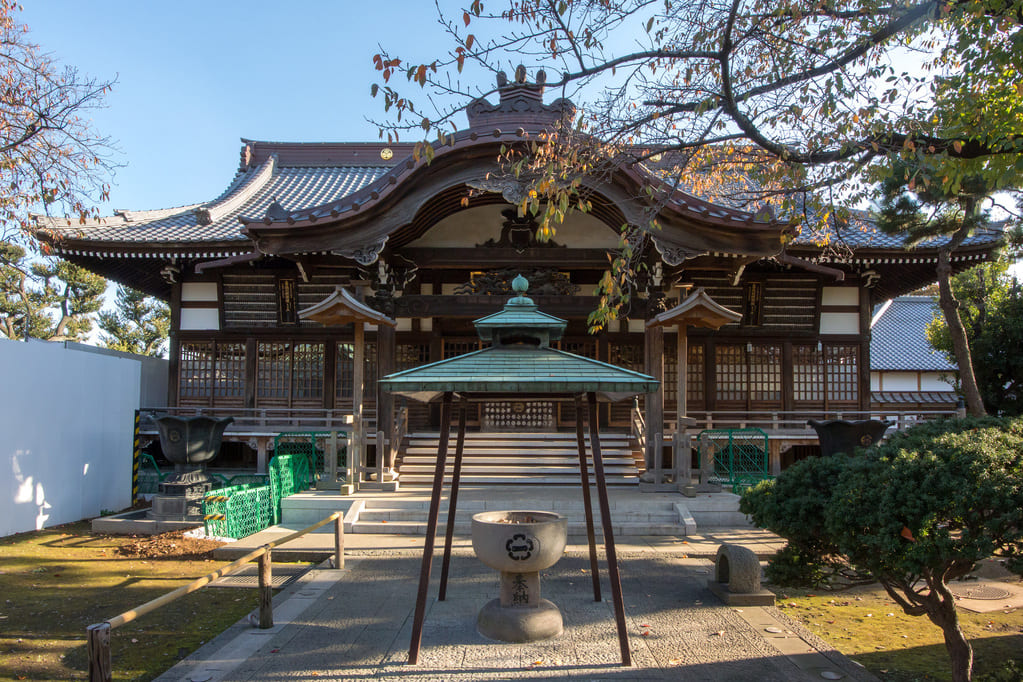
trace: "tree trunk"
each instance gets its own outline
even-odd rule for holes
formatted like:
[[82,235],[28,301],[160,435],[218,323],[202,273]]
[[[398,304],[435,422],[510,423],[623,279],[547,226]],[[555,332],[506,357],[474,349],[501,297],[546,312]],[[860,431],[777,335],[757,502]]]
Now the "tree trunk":
[[927,614],[930,621],[942,629],[946,648],[950,656],[953,682],[971,682],[972,676],[973,652],[970,644],[961,630],[955,598],[945,582],[951,574],[947,569],[942,573],[940,578],[924,576],[931,590],[928,596]]
[[986,416],[986,412],[974,374],[971,351],[965,329],[959,313],[959,304],[951,290],[951,278],[952,274],[951,257],[952,252],[969,232],[961,228],[952,238],[949,244],[939,250],[939,259],[937,270],[939,293],[939,305],[945,318],[959,371],[961,385],[969,414],[976,416]]
[[952,676],[953,682],[970,682],[972,678],[973,653],[972,648],[963,633],[957,619],[953,624],[942,626],[945,644],[950,656],[952,668]]

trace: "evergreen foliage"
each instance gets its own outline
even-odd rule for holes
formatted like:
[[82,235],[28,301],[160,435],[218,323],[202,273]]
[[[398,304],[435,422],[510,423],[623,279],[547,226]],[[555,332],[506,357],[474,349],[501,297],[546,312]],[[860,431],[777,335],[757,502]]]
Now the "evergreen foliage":
[[102,297],[106,288],[105,279],[69,262],[54,258],[32,261],[23,247],[0,240],[0,333],[11,339],[33,338],[56,341],[84,341],[92,330],[93,318],[102,306]]
[[956,682],[969,680],[972,673],[972,651],[960,628],[950,582],[967,576],[979,560],[994,556],[1004,557],[1011,571],[1023,573],[1023,420],[987,417],[929,422],[895,435],[875,448],[827,458],[812,458],[793,465],[776,480],[765,482],[745,493],[740,506],[756,523],[789,539],[790,548],[770,567],[772,580],[836,587],[849,584],[849,579],[879,581],[891,597],[909,615],[925,615],[943,630]]
[[101,338],[106,348],[155,357],[164,357],[170,324],[170,309],[164,302],[125,286],[119,285],[116,292],[116,309],[111,312],[101,312],[99,316],[99,327],[104,333]]

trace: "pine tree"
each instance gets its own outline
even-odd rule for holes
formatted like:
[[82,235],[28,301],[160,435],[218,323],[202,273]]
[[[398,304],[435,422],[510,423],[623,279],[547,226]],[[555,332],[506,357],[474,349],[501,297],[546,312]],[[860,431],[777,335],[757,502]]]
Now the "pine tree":
[[128,287],[118,285],[116,295],[116,310],[112,312],[101,312],[99,318],[99,327],[105,334],[101,337],[105,347],[117,350],[155,357],[162,357],[165,352],[164,344],[167,339],[170,322],[170,311],[165,303]]

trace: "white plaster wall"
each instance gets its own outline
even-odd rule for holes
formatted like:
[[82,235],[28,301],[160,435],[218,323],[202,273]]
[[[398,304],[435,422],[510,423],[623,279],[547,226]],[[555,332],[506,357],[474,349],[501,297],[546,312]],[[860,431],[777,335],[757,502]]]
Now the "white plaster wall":
[[859,288],[851,287],[822,287],[822,305],[826,306],[831,305],[859,305]]
[[0,374],[5,384],[0,399],[0,537],[96,516],[104,509],[118,510],[130,505],[133,428],[134,410],[139,406],[141,363],[136,359],[72,350],[58,344],[35,342],[25,343],[0,339]]
[[920,377],[921,387],[921,391],[948,391],[953,390],[953,383],[942,378],[950,375],[950,372],[922,372]]
[[930,371],[919,373],[919,390],[916,385],[917,373],[913,372],[871,371],[871,391],[901,391],[905,390],[914,391],[935,391],[944,392],[953,390],[953,384],[943,378],[949,373]]
[[921,389],[918,386],[918,373],[914,372],[902,372],[888,371],[882,373],[880,390],[887,391],[917,391]]
[[219,309],[215,308],[182,308],[180,311],[180,330],[219,330]]
[[825,335],[830,334],[859,334],[859,315],[856,313],[832,312],[822,312],[820,316],[820,333]]

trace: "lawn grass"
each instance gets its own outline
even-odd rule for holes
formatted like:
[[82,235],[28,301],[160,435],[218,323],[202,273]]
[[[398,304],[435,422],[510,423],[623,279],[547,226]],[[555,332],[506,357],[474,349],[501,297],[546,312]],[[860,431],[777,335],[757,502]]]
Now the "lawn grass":
[[[224,563],[201,560],[123,558],[116,553],[117,547],[132,540],[124,537],[91,535],[87,521],[0,539],[0,681],[87,679],[86,627],[122,613],[217,569]],[[112,664],[115,680],[150,680],[257,607],[257,589],[203,589],[112,631]]]
[[[780,609],[849,657],[863,665],[882,680],[897,682],[951,680],[951,667],[941,630],[926,618],[906,615],[888,596],[879,585],[835,593],[822,593],[805,590],[775,588]],[[999,670],[1007,660],[1023,660],[1023,609],[1011,608],[985,613],[975,613],[959,608],[961,625],[974,650],[974,679]]]

